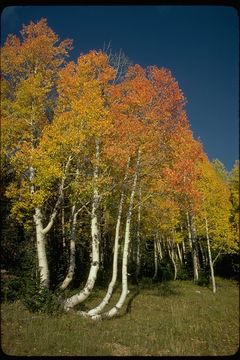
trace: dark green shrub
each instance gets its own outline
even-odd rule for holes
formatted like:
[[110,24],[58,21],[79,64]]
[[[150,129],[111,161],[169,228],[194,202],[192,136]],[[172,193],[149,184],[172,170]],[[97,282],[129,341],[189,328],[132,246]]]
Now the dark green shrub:
[[1,283],[1,302],[5,301],[12,302],[16,300],[21,298],[22,294],[23,283],[22,279],[17,277],[11,278],[3,278],[2,276]]
[[23,303],[29,311],[33,312],[46,313],[52,315],[62,313],[63,309],[57,292],[55,293],[45,288],[41,288],[40,285],[39,277],[36,279],[30,279],[27,281],[25,281],[25,285],[22,300]]
[[177,275],[177,279],[182,280],[189,280],[191,278],[190,275],[188,268],[188,267],[183,265],[179,270]]
[[197,284],[200,286],[205,286],[209,285],[210,279],[210,277],[209,270],[205,268],[204,268],[199,271],[199,278]]

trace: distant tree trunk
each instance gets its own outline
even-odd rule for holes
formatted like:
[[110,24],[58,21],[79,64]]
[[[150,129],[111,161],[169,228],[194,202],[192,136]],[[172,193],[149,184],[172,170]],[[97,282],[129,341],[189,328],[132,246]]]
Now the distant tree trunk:
[[187,264],[187,260],[186,251],[185,242],[183,238],[182,245],[182,253],[183,261],[185,265]]
[[181,252],[179,244],[177,242],[176,247],[177,245],[178,256],[181,264],[182,266],[183,261]]
[[158,231],[156,235],[156,239],[157,251],[159,256],[160,262],[163,258],[163,256],[161,242],[161,237],[159,237]]
[[216,288],[214,272],[213,264],[212,259],[210,243],[209,237],[208,224],[206,217],[205,219],[205,227],[206,231],[207,245],[208,250],[209,262],[211,274],[212,287],[213,293],[216,293]]
[[138,177],[138,172],[140,160],[140,151],[139,149],[135,173],[130,198],[129,207],[126,220],[125,236],[124,243],[123,255],[122,266],[122,291],[119,299],[116,305],[107,312],[100,314],[92,316],[92,319],[97,320],[103,318],[110,318],[114,316],[122,307],[129,292],[128,289],[128,281],[127,277],[128,275],[127,271],[128,257],[128,252],[130,240],[130,226],[131,222],[133,205],[136,189]]
[[158,271],[158,252],[157,243],[157,239],[158,238],[154,237],[154,271],[153,280],[156,280],[157,279]]
[[177,276],[177,267],[174,256],[174,250],[173,246],[170,241],[171,240],[167,240],[167,245],[169,256],[172,261],[174,268],[174,280],[176,280]]
[[61,216],[61,220],[62,236],[62,244],[64,250],[66,247],[66,241],[65,226],[65,216],[64,201],[64,197],[63,195],[62,204]]
[[99,174],[98,175],[99,169],[99,155],[100,157],[99,148],[99,143],[96,139],[96,152],[95,154],[97,163],[94,168],[93,178],[95,182],[94,184],[92,204],[91,223],[92,248],[91,257],[91,265],[88,278],[86,283],[84,287],[79,294],[76,294],[69,298],[65,300],[64,304],[64,308],[67,312],[71,308],[80,303],[84,301],[91,293],[94,286],[96,280],[99,267],[99,240],[100,236],[99,231],[97,211],[99,206],[99,198],[98,187],[97,182]]
[[198,282],[199,278],[198,267],[197,253],[196,244],[196,240],[194,235],[193,237],[192,220],[190,217],[188,211],[187,213],[187,219],[188,231],[188,235],[189,243],[192,255],[193,266],[194,278],[194,282]]
[[204,267],[208,266],[207,265],[207,261],[205,256],[205,252],[203,247],[201,243],[200,244],[200,250],[202,257],[202,262]]

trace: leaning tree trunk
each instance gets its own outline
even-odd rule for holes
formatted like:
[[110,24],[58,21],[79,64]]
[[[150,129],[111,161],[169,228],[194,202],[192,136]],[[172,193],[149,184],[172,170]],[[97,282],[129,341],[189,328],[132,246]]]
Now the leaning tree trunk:
[[[86,313],[82,312],[83,315],[92,316],[99,314],[105,307],[108,303],[111,298],[115,284],[116,284],[118,267],[118,263],[119,243],[119,236],[123,205],[124,197],[124,190],[122,190],[120,200],[117,220],[115,232],[114,252],[113,261],[113,266],[112,277],[111,282],[110,282],[105,296],[99,305]],[[128,176],[128,171],[130,160],[129,158],[125,175],[123,182],[123,186],[126,181]]]
[[213,293],[216,293],[216,288],[214,272],[213,264],[212,259],[210,244],[209,236],[208,225],[207,219],[205,217],[205,227],[206,231],[207,245],[208,250],[209,262],[211,274],[212,287]]
[[[38,262],[38,266],[40,278],[40,288],[49,288],[50,282],[49,275],[49,271],[47,258],[46,251],[46,236],[52,227],[58,212],[58,209],[62,201],[63,197],[63,192],[66,176],[67,171],[72,158],[73,157],[69,156],[59,188],[59,193],[58,198],[56,202],[48,223],[46,227],[43,227],[43,216],[42,211],[40,206],[35,208],[34,220],[36,231],[37,252]],[[31,175],[31,181],[34,174],[34,170],[30,167]],[[31,187],[31,194],[34,190],[33,184]]]
[[76,205],[73,205],[72,210],[72,226],[71,231],[70,246],[69,265],[68,272],[64,280],[60,286],[61,291],[62,290],[66,289],[68,285],[69,285],[73,278],[75,269],[75,262],[76,242],[76,228],[77,218],[78,212],[76,212]]
[[122,307],[129,292],[128,287],[127,270],[128,258],[128,254],[130,239],[130,226],[131,222],[133,205],[136,189],[138,177],[138,171],[140,160],[140,151],[139,149],[138,154],[136,169],[134,176],[134,177],[130,199],[129,207],[126,220],[125,234],[123,254],[122,267],[122,291],[118,301],[116,305],[107,312],[100,314],[92,316],[92,319],[96,320],[106,318],[110,318],[117,314]]
[[180,248],[179,243],[176,243],[178,254],[178,256],[180,261],[181,267],[183,263],[183,261],[182,256]]
[[99,240],[100,236],[99,231],[97,211],[99,206],[99,196],[97,184],[99,167],[99,143],[100,142],[96,141],[96,158],[97,162],[94,169],[94,175],[93,173],[95,183],[94,185],[92,205],[91,222],[92,249],[91,254],[91,265],[88,278],[86,283],[84,287],[80,292],[65,300],[64,305],[64,309],[67,311],[74,307],[76,305],[84,301],[91,293],[94,286],[96,280],[99,267]]

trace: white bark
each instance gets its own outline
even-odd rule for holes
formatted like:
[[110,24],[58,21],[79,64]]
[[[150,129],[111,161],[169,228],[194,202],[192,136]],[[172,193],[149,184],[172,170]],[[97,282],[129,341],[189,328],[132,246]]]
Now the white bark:
[[158,254],[157,243],[157,239],[155,236],[154,241],[154,272],[153,279],[154,281],[157,277],[158,271]]
[[211,274],[212,287],[213,293],[216,293],[216,288],[214,272],[213,264],[212,259],[210,243],[209,237],[208,224],[206,217],[205,219],[205,226],[206,230],[207,246],[208,250],[209,262]]
[[65,300],[64,304],[64,308],[67,312],[71,308],[80,303],[84,301],[91,293],[94,286],[96,280],[99,267],[99,240],[100,236],[99,231],[97,211],[99,206],[99,201],[100,197],[99,196],[97,184],[99,167],[99,143],[96,139],[96,158],[97,162],[95,166],[93,175],[95,183],[94,185],[92,205],[91,222],[92,249],[91,254],[91,265],[88,278],[86,283],[84,287],[80,292]]
[[172,261],[174,268],[174,280],[176,280],[177,276],[177,268],[176,263],[174,257],[174,250],[172,244],[171,245],[169,239],[167,242],[167,245],[169,256]]
[[69,266],[68,272],[65,278],[60,287],[63,290],[67,288],[67,287],[70,283],[72,281],[75,269],[75,261],[76,241],[76,225],[78,212],[76,212],[76,205],[73,205],[72,210],[72,227],[71,232],[70,247]]
[[[49,282],[50,284],[49,275],[49,271],[47,258],[46,253],[46,235],[52,227],[58,211],[59,206],[62,200],[63,194],[64,185],[68,168],[70,163],[72,159],[70,155],[66,164],[65,169],[59,188],[59,195],[48,223],[44,229],[43,226],[43,216],[42,211],[40,207],[35,208],[34,220],[36,229],[37,253],[39,267],[40,279],[40,286],[43,287],[49,288]],[[30,179],[32,180],[34,173],[33,168],[30,168]],[[34,191],[34,187],[31,185],[31,192]]]
[[140,267],[141,263],[140,252],[140,231],[141,213],[141,189],[139,189],[139,198],[138,213],[137,230],[137,240],[136,257],[136,280],[138,283],[138,279],[140,272]]
[[64,201],[64,196],[63,194],[62,200],[62,204],[61,219],[62,235],[62,241],[63,249],[67,248],[66,247],[66,241],[65,226],[65,216]]
[[[124,192],[122,189],[120,200],[117,220],[115,232],[114,250],[113,263],[113,269],[111,282],[110,282],[105,296],[99,305],[96,307],[87,312],[86,315],[91,316],[93,316],[99,314],[105,307],[108,303],[111,298],[117,278],[118,264],[119,242],[120,225],[121,223],[122,212],[124,197]],[[123,183],[123,184],[126,182],[128,174],[129,160],[128,161],[127,167]]]
[[157,232],[157,234],[156,243],[159,256],[160,262],[163,258],[163,256],[161,242],[161,236],[160,239]]
[[194,282],[196,282],[199,280],[198,267],[197,255],[196,250],[196,246],[195,239],[193,239],[192,232],[192,225],[190,219],[188,211],[187,214],[187,219],[188,231],[188,235],[189,243],[192,255],[193,266],[194,276]]
[[140,149],[138,152],[138,156],[135,174],[134,177],[132,188],[128,212],[126,220],[125,234],[123,254],[122,267],[122,291],[118,301],[115,306],[110,309],[109,311],[102,314],[100,314],[92,316],[92,319],[96,320],[104,318],[110,318],[117,314],[118,312],[122,307],[129,292],[128,287],[127,270],[128,256],[128,252],[130,240],[130,226],[131,222],[133,205],[136,189],[138,177],[138,171],[140,160]]
[[182,266],[183,261],[181,252],[179,244],[177,242],[176,247],[177,245],[178,256],[181,264]]
[[186,255],[186,253],[185,242],[183,238],[182,245],[182,253],[183,259],[185,266],[187,264]]
[[45,236],[42,230],[43,230],[42,221],[42,213],[40,208],[36,208],[34,218],[36,229],[37,252],[38,260],[38,266],[40,278],[40,286],[41,288],[46,287],[44,288],[49,288],[49,271],[47,258],[46,251],[46,241]]

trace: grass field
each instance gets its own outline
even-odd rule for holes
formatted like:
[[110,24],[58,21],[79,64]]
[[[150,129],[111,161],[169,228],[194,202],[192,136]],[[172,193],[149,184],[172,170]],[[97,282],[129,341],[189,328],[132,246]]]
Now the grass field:
[[[195,285],[189,281],[175,281],[159,284],[151,284],[146,282],[140,285],[139,293],[135,287],[130,287],[131,292],[128,296],[128,301],[117,318],[98,322],[83,318],[75,313],[71,313],[54,316],[43,314],[30,313],[19,301],[12,303],[3,303],[1,307],[2,314],[1,339],[3,351],[9,355],[38,355],[73,356],[110,355],[114,356],[143,355],[167,356],[172,355],[232,355],[238,350],[239,342],[239,291],[237,283],[233,281],[217,278],[217,293],[214,295],[209,288]],[[84,305],[85,309],[97,304],[104,294],[104,290],[96,290]],[[119,294],[120,289],[118,289],[112,302]]]

